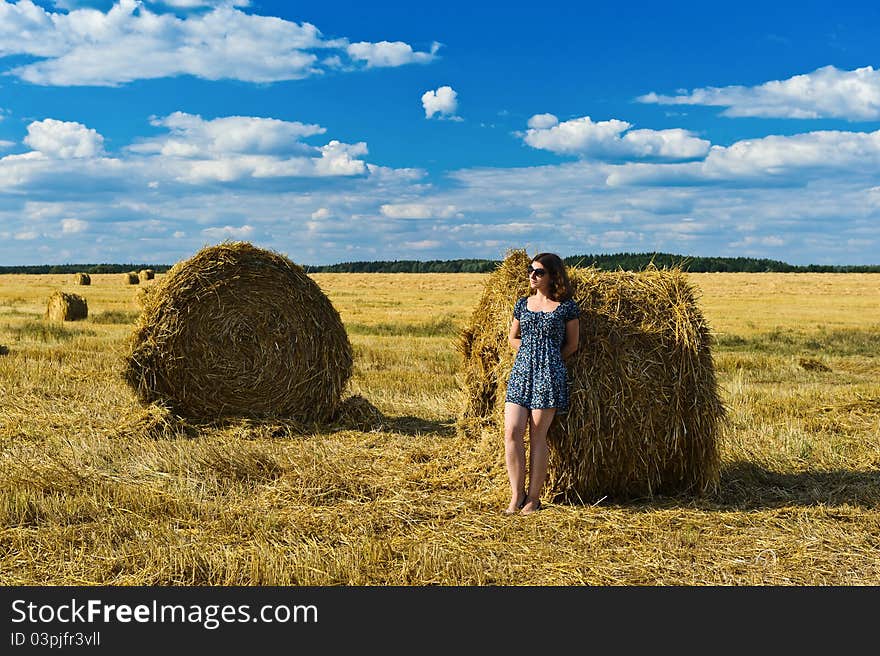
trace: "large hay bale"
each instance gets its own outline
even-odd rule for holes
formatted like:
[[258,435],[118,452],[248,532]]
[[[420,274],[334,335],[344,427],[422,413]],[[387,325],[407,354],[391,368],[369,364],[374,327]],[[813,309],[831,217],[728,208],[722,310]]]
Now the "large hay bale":
[[122,274],[122,278],[123,284],[130,285],[135,284],[133,285],[139,284],[139,275],[135,272],[131,271]]
[[155,271],[151,269],[143,269],[138,272],[138,277],[140,281],[145,281],[154,279]]
[[222,417],[287,418],[305,422],[322,422],[333,416],[352,371],[352,349],[339,314],[315,282],[301,268],[282,255],[241,242],[228,242],[203,249],[190,258],[175,265],[143,299],[143,310],[131,339],[125,377],[143,403],[162,402],[184,417],[210,421]]
[[[560,500],[591,502],[603,497],[618,498],[650,497],[656,494],[701,493],[715,489],[719,476],[718,432],[726,412],[719,396],[712,357],[710,330],[697,303],[696,291],[682,271],[651,268],[639,273],[568,267],[580,313],[580,347],[567,363],[570,381],[569,412],[556,414],[548,435],[550,450],[548,489]],[[465,405],[458,420],[459,429],[469,435],[488,428],[498,435],[498,445],[502,446],[503,410],[507,378],[515,356],[506,342],[515,299],[528,294],[526,267],[530,261],[525,251],[513,251],[490,277],[468,325],[462,333],[459,346],[464,358]]]
[[89,274],[82,272],[74,274],[74,284],[86,286],[91,284],[91,280]]
[[49,297],[45,317],[51,321],[73,321],[86,319],[88,315],[88,308],[86,299],[76,294],[56,291]]

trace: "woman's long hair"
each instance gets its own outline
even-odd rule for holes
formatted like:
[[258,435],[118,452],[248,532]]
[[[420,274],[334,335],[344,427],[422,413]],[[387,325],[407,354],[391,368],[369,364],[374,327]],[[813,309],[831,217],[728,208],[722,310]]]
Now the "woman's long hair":
[[573,294],[572,286],[568,276],[566,266],[560,257],[554,253],[544,252],[533,257],[531,261],[538,261],[542,263],[549,273],[550,277],[550,290],[551,298],[557,301],[562,302],[571,298]]

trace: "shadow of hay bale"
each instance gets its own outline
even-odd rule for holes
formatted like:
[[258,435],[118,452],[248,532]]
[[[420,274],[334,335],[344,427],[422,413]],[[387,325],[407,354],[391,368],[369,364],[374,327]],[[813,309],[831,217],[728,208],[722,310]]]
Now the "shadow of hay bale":
[[8,354],[9,353],[9,349],[8,347],[4,345],[0,345],[0,356],[4,356]]
[[800,506],[858,506],[875,509],[880,506],[880,470],[853,471],[849,470],[809,471],[791,473],[774,471],[752,462],[739,461],[726,464],[722,469],[719,490],[708,499],[720,510],[752,510],[769,509],[795,505]]
[[291,418],[256,419],[243,417],[230,417],[211,420],[192,420],[176,414],[169,406],[159,403],[152,403],[142,407],[131,416],[123,418],[114,428],[113,434],[120,437],[156,439],[169,439],[192,438],[208,430],[225,430],[230,437],[242,439],[290,438],[322,432],[333,432],[347,430],[366,432],[376,432],[393,429],[380,410],[361,395],[352,395],[343,400],[337,407],[335,413],[325,422],[304,422]]
[[88,316],[88,305],[86,299],[79,295],[60,291],[56,291],[48,299],[45,318],[50,321],[74,321],[86,319]]
[[[601,498],[650,498],[658,494],[707,493],[717,488],[720,467],[718,435],[726,413],[719,396],[710,347],[710,331],[696,301],[696,293],[682,271],[650,269],[637,273],[568,267],[580,313],[580,348],[567,364],[570,384],[569,412],[556,414],[549,433],[550,457],[547,488],[557,501],[592,503]],[[507,379],[515,357],[506,342],[515,301],[529,292],[526,268],[531,261],[524,250],[513,250],[490,277],[458,344],[461,355],[464,399],[456,427],[472,438],[494,428],[499,450],[503,450],[503,410]]]
[[142,312],[130,341],[123,375],[143,403],[160,402],[189,420],[206,421],[237,417],[242,418],[293,420],[305,424],[326,423],[333,415],[352,372],[352,348],[338,312],[316,283],[301,268],[282,255],[241,242],[228,242],[205,248],[187,260],[178,263],[142,298]]

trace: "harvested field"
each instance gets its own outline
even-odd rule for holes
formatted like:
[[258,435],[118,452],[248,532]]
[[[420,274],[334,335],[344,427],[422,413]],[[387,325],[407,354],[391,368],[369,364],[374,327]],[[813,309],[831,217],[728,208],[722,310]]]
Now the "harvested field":
[[143,407],[121,377],[126,342],[142,309],[135,294],[116,274],[94,274],[88,291],[89,319],[50,326],[43,319],[46,299],[55,290],[76,291],[69,275],[0,275],[0,341],[9,351],[0,360],[0,567],[1,585],[288,585],[661,585],[879,585],[880,579],[880,295],[876,274],[689,274],[715,339],[712,354],[729,425],[719,444],[719,489],[703,495],[676,495],[616,502],[603,498],[584,504],[545,501],[546,509],[526,517],[501,515],[508,493],[500,436],[472,440],[456,433],[455,424],[463,398],[456,332],[467,323],[486,281],[486,274],[316,274],[311,276],[339,311],[354,348],[348,420],[317,430],[281,420],[242,419],[202,424],[155,406]]

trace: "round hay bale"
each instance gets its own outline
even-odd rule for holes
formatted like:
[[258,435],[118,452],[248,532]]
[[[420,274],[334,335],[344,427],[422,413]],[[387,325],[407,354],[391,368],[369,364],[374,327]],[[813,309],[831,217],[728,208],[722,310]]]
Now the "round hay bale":
[[88,308],[86,299],[76,294],[57,291],[48,298],[47,308],[45,317],[51,321],[73,321],[86,319],[88,315]]
[[123,284],[130,285],[135,284],[133,285],[139,284],[139,275],[135,272],[131,271],[122,274]]
[[151,269],[143,269],[138,272],[138,277],[140,281],[145,281],[154,279],[155,271]]
[[82,285],[86,286],[91,284],[91,280],[89,274],[82,272],[74,274],[74,284],[78,285]]
[[352,348],[338,312],[315,282],[298,266],[282,255],[242,242],[228,242],[200,250],[190,259],[177,263],[143,299],[143,309],[131,340],[124,376],[143,403],[162,402],[184,417],[210,421],[221,417],[288,418],[304,422],[322,422],[332,417],[352,372]]
[[[547,488],[559,500],[591,502],[603,497],[618,498],[650,497],[657,494],[704,493],[717,487],[720,468],[718,436],[726,411],[720,399],[711,352],[711,333],[697,302],[696,292],[681,269],[651,269],[638,273],[568,267],[580,313],[580,347],[567,363],[570,381],[569,412],[556,414],[548,435],[550,457]],[[528,294],[526,267],[530,260],[524,251],[513,251],[488,279],[482,297],[460,339],[466,400],[458,421],[460,431],[472,435],[488,427],[498,435],[498,445],[502,447],[503,409],[507,379],[514,359],[507,338],[515,299]]]
[[9,349],[8,347],[4,345],[0,345],[0,356],[4,356],[8,354],[9,353]]

